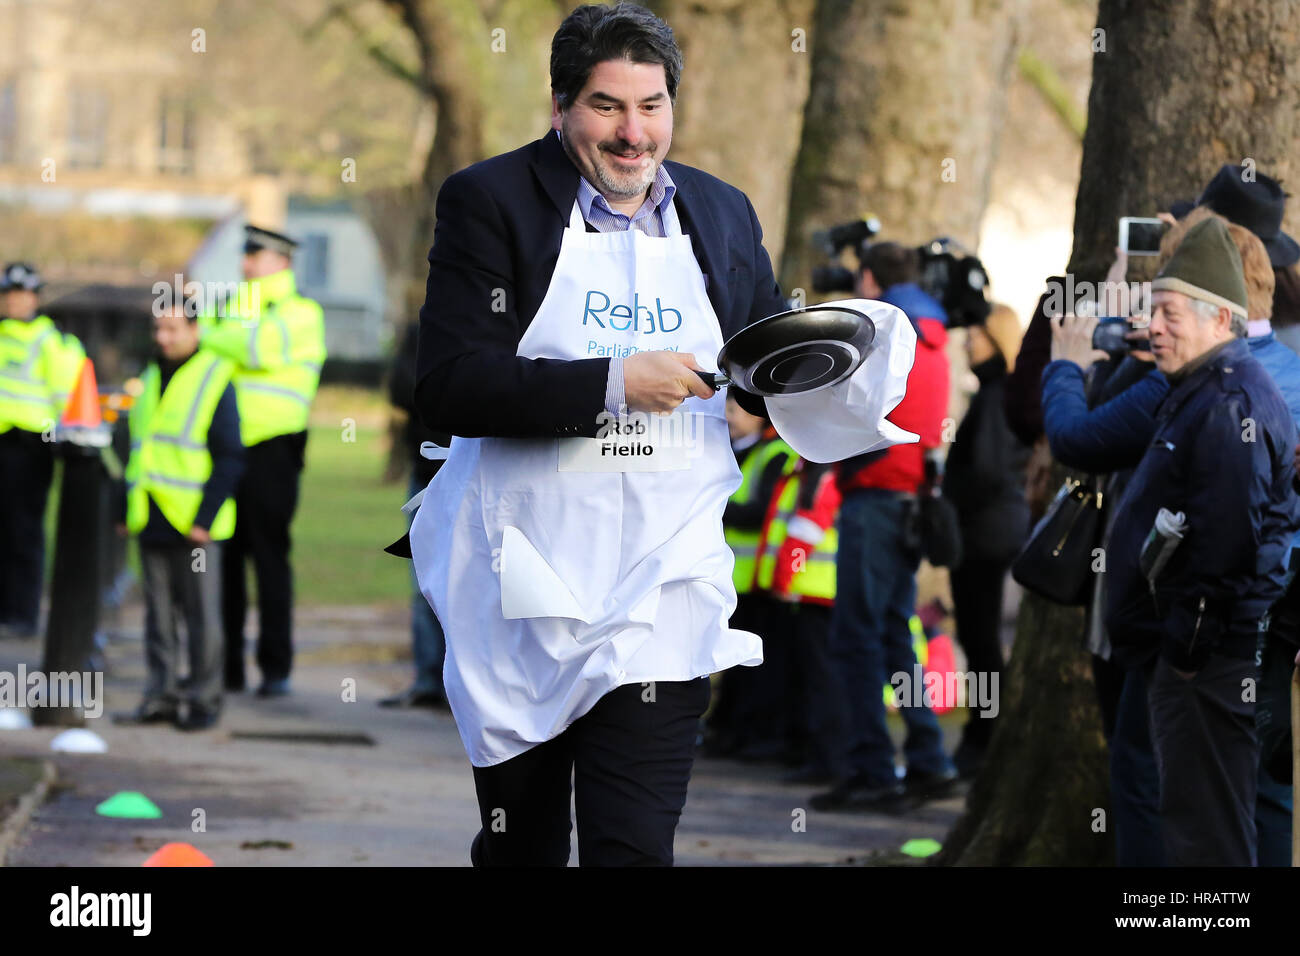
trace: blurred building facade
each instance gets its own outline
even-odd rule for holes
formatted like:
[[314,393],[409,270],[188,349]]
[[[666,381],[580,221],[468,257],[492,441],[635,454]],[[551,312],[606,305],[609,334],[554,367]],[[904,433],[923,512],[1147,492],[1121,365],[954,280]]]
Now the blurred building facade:
[[46,276],[49,310],[61,323],[98,344],[107,363],[131,375],[132,354],[147,344],[152,284],[193,268],[195,280],[237,280],[243,222],[285,230],[303,242],[297,262],[301,290],[324,306],[331,357],[377,367],[387,338],[384,323],[384,268],[372,230],[344,206],[290,202],[291,181],[274,170],[273,157],[260,158],[220,110],[197,110],[200,80],[191,65],[193,37],[181,35],[168,47],[86,21],[95,8],[58,0],[9,0],[0,3],[0,214],[8,225],[0,231],[0,259],[23,258],[37,263]]

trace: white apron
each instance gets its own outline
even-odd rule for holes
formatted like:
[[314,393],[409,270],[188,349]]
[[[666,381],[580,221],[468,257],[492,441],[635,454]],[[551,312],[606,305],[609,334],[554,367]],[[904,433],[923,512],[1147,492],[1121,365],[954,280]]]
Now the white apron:
[[[419,584],[446,630],[445,690],[471,762],[479,767],[493,766],[556,736],[612,689],[628,683],[689,680],[737,665],[762,663],[760,638],[727,626],[737,601],[732,579],[734,559],[723,538],[721,518],[729,495],[741,484],[725,422],[725,392],[708,399],[688,398],[674,416],[633,416],[608,439],[454,439],[446,462],[426,490],[410,531],[411,548]],[[723,338],[689,241],[669,214],[669,237],[653,239],[637,230],[588,234],[575,201],[547,294],[518,347],[520,357],[573,360],[664,348],[693,353],[702,369],[714,370]]]

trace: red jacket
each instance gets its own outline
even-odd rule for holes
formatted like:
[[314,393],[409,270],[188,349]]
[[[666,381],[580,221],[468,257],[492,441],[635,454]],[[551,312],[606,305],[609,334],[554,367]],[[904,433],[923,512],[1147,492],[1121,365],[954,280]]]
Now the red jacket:
[[943,424],[948,412],[950,372],[946,351],[947,331],[939,319],[921,318],[916,322],[920,330],[912,369],[908,377],[905,397],[886,418],[896,425],[921,437],[919,443],[894,445],[888,448],[883,456],[840,482],[843,493],[858,488],[878,488],[910,492],[915,492],[924,480],[924,453],[942,444]]
[[[796,474],[783,478],[772,498],[767,520],[768,527],[776,513],[776,505],[790,480],[797,478],[800,482],[817,479],[810,507],[799,507],[787,523],[786,537],[777,556],[773,574],[772,591],[783,597],[789,597],[789,590],[794,574],[796,551],[805,558],[813,553],[822,543],[827,532],[836,526],[841,498],[832,469],[820,471],[800,459]],[[824,599],[807,595],[794,595],[795,600],[805,603],[834,604],[833,599]],[[805,498],[801,487],[800,500]],[[765,526],[764,539],[769,530]]]

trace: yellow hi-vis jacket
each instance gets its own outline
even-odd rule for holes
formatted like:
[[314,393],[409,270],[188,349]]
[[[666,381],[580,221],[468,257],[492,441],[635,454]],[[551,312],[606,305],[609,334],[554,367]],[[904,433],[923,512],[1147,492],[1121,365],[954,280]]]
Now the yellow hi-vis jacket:
[[[774,438],[760,441],[750,448],[741,465],[742,483],[729,499],[732,503],[743,505],[751,503],[758,493],[763,473],[771,459],[778,455],[787,456],[782,475],[790,474],[799,458],[791,447],[782,440]],[[736,528],[724,523],[724,538],[734,554],[733,582],[738,594],[746,594],[754,589],[762,530],[762,526],[749,530]],[[764,502],[765,514],[768,505]]]
[[[151,497],[165,519],[183,535],[190,533],[202,502],[204,486],[212,471],[212,460],[208,448],[208,434],[218,402],[233,376],[233,364],[202,348],[176,370],[160,396],[161,374],[157,363],[151,363],[142,377],[143,391],[130,411],[131,454],[126,470],[128,531],[138,533],[147,525],[149,512],[148,501]],[[221,506],[208,531],[214,540],[230,539],[235,527],[235,501],[228,498]]]
[[0,319],[0,434],[14,428],[40,433],[53,426],[62,415],[85,358],[84,348],[75,336],[59,333],[49,316],[39,316],[29,321],[11,318]]
[[803,476],[796,472],[783,479],[775,494],[776,499],[764,531],[755,586],[762,590],[772,590],[777,564],[791,527],[795,537],[812,545],[811,553],[802,555],[789,581],[789,593],[798,597],[812,599],[818,603],[831,604],[836,596],[836,563],[838,547],[837,527],[839,496],[830,473],[824,474],[817,490],[812,512],[806,515],[799,512],[798,501]]
[[227,303],[223,319],[210,312],[202,317],[201,346],[236,364],[234,376],[243,445],[250,446],[277,436],[305,431],[326,353],[323,314],[318,302],[298,296],[293,271],[288,269],[240,284],[238,295]]

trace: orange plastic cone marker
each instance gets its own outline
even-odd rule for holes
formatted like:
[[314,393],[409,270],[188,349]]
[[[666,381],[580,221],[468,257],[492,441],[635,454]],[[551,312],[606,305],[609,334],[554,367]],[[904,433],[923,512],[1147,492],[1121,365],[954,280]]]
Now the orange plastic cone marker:
[[211,867],[215,865],[210,858],[189,844],[176,842],[166,844],[160,848],[141,865],[147,867]]
[[102,423],[97,383],[92,361],[87,357],[83,363],[75,385],[69,397],[69,401],[61,420],[61,425],[88,428],[98,428]]

